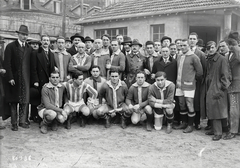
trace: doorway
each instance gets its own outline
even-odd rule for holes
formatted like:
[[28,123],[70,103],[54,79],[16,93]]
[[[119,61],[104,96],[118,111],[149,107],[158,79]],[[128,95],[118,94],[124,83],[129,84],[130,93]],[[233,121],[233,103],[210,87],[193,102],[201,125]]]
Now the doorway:
[[213,41],[217,43],[217,45],[220,40],[220,27],[216,27],[200,26],[190,26],[189,33],[194,32],[196,32],[198,34],[198,38],[203,40],[205,46],[208,41]]

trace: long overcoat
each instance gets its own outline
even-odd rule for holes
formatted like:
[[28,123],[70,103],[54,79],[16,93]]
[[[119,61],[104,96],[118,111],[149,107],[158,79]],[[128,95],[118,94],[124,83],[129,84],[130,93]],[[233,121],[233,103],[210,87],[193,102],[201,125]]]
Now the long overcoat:
[[[6,93],[5,91],[6,97],[6,101],[10,103],[12,102],[19,103],[29,103],[30,95],[30,57],[32,50],[32,49],[26,42],[24,50],[19,44],[18,40],[17,40],[8,44],[4,52],[4,68],[6,71],[5,77],[6,87]],[[13,79],[15,81],[15,85],[13,86],[8,82]]]
[[206,90],[206,112],[208,119],[212,120],[213,119],[220,119],[227,118],[228,114],[228,107],[227,88],[229,87],[230,83],[230,77],[229,66],[228,62],[226,58],[217,53],[216,53],[212,59],[207,59],[207,68],[205,81],[204,86]]

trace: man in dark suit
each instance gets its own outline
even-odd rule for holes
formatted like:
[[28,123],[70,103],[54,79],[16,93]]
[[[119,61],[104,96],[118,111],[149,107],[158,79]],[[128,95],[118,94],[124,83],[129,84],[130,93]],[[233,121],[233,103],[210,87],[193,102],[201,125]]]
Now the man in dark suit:
[[93,43],[95,41],[88,36],[86,36],[84,40],[86,47],[85,51],[87,55],[90,55],[94,52]]
[[18,32],[17,30],[18,36],[18,40],[12,42],[7,45],[4,53],[5,57],[4,62],[4,69],[6,69],[6,98],[7,102],[10,103],[11,113],[11,122],[13,131],[18,131],[17,118],[17,105],[19,102],[19,126],[23,128],[30,128],[27,122],[28,114],[28,109],[30,96],[30,57],[32,49],[26,42],[28,35],[28,27],[25,25],[21,25]]
[[83,42],[84,44],[84,37],[82,36],[78,33],[74,34],[76,35],[71,36],[71,38],[70,38],[72,41],[72,47],[66,51],[72,55],[70,56],[72,56],[78,53],[77,46],[77,45],[79,42]]
[[[202,78],[196,78],[196,87],[194,99],[194,109],[196,113],[196,114],[194,122],[196,131],[201,129],[200,124],[200,111],[205,110],[200,108],[200,99],[202,87],[202,82],[203,82]],[[197,55],[199,57],[203,70],[203,72],[205,72],[206,66],[206,57],[204,53],[198,49],[196,45],[198,41],[198,37],[197,33],[193,32],[191,32],[188,38],[191,51],[193,51],[195,55]]]
[[50,73],[54,71],[55,62],[54,59],[54,55],[51,51],[49,47],[50,42],[50,38],[48,35],[44,35],[41,37],[42,45],[37,51],[32,52],[31,59],[31,84],[30,95],[31,101],[30,99],[31,107],[31,115],[30,119],[31,119],[37,123],[39,119],[37,111],[37,105],[39,105],[41,101],[41,91],[44,84],[49,82]]

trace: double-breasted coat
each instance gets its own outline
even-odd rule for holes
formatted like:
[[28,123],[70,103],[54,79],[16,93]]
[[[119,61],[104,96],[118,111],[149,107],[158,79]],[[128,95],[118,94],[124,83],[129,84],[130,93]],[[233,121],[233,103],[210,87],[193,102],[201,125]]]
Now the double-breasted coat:
[[[24,48],[21,47],[18,41],[18,40],[12,42],[7,45],[4,53],[5,57],[4,62],[4,68],[6,71],[5,77],[6,81],[6,93],[5,91],[6,97],[6,101],[10,103],[29,103],[30,97],[30,58],[32,50],[32,49],[26,42]],[[13,86],[9,83],[10,79],[15,81],[15,85]]]

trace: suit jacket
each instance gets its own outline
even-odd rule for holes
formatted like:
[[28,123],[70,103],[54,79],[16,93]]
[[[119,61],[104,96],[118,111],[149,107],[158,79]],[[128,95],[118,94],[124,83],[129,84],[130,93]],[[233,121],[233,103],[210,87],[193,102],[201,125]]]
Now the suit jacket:
[[177,61],[171,57],[169,57],[169,62],[165,63],[162,57],[157,61],[155,62],[153,66],[152,73],[155,74],[159,71],[161,71],[165,72],[167,76],[167,80],[168,80],[174,83],[175,84],[176,84],[177,74]]
[[[6,98],[7,102],[24,103],[29,103],[30,91],[30,57],[32,50],[32,49],[26,42],[25,44],[25,48],[23,49],[20,45],[18,41],[18,40],[12,42],[7,45],[4,53],[5,57],[4,62],[4,68],[6,71],[5,78],[6,76]],[[15,81],[15,85],[13,86],[9,83],[10,79]]]
[[[48,53],[48,61],[45,52],[41,46],[37,51],[32,52],[31,57],[31,82],[32,86],[35,82],[38,82],[40,91],[41,91],[42,87],[44,84],[49,82],[49,78],[52,71],[53,72],[55,68],[54,69],[55,64],[54,55],[50,50],[49,48]],[[49,63],[49,67],[48,65]]]
[[144,63],[144,68],[149,70],[150,72],[149,76],[148,74],[146,80],[146,81],[151,84],[152,84],[156,81],[153,79],[151,79],[152,69],[153,71],[153,66],[155,62],[160,60],[161,56],[156,53],[154,53],[153,58],[153,64],[151,68],[150,65],[150,57],[149,56],[147,57],[145,62]]
[[240,90],[240,47],[236,46],[232,48],[232,53],[231,51],[228,57],[228,59],[230,67],[232,79],[231,84],[228,89],[228,93],[231,93],[238,92],[239,94]]
[[72,56],[78,53],[78,52],[75,47],[75,45],[72,45],[72,47],[66,51],[69,53],[70,53],[71,57]]
[[86,49],[85,51],[87,55],[91,55],[95,50],[94,48],[90,48],[90,50]]
[[[64,74],[63,81],[67,81],[68,72],[68,68],[71,56],[66,50],[62,52],[63,56],[63,64]],[[59,52],[60,51],[56,50],[55,49],[54,56],[55,63],[59,71],[60,71],[60,64],[59,55],[58,57]]]

